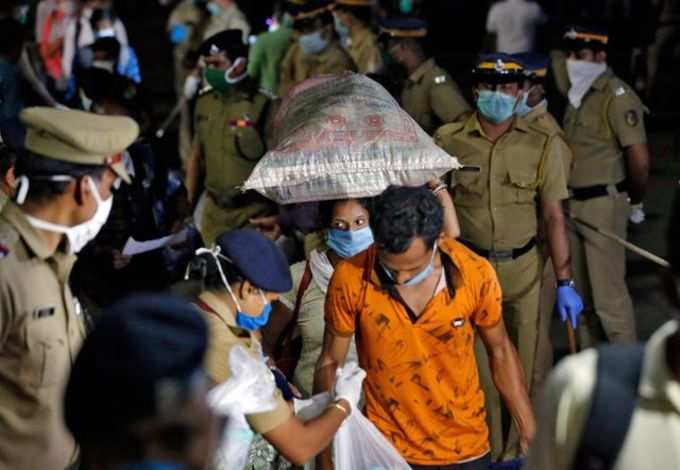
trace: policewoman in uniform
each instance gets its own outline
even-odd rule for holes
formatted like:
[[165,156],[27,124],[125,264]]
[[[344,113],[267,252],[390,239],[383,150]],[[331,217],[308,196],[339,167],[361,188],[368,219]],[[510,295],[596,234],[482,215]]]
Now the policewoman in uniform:
[[[555,134],[554,157],[563,163],[565,175],[568,180],[573,162],[573,153],[566,141],[566,137],[560,125],[548,110],[548,103],[546,95],[546,79],[551,59],[546,55],[537,53],[514,54],[524,67],[526,78],[523,97],[516,109],[517,115],[536,125],[540,126]],[[540,248],[545,260],[543,269],[542,282],[539,304],[539,333],[532,385],[532,392],[536,392],[541,386],[553,366],[553,356],[552,345],[550,341],[550,327],[555,305],[555,288],[556,278],[552,263],[550,259],[549,246],[545,243],[545,231],[541,230]]]
[[[564,35],[564,46],[568,54],[553,53],[553,68],[558,87],[568,98],[569,102],[564,119],[564,127],[568,141],[574,153],[574,166],[568,182],[570,190],[569,213],[572,218],[577,218],[626,239],[628,218],[631,214],[631,205],[640,212],[649,173],[649,154],[644,123],[645,107],[630,86],[617,77],[607,65],[607,51],[608,37],[605,32],[581,27],[570,27]],[[636,338],[633,306],[625,280],[625,249],[601,235],[574,222],[571,236],[574,276],[579,290],[586,295],[588,308],[580,330],[581,347],[589,347],[601,339],[600,324],[610,342],[634,342]]]
[[335,33],[334,24],[334,18],[331,12],[332,2],[328,0],[311,0],[306,3],[297,7],[295,11],[293,27],[296,32],[296,38],[288,50],[281,64],[281,69],[279,95],[283,97],[293,86],[307,79],[326,74],[339,74],[346,71],[357,71],[356,66],[350,55],[341,46]]
[[368,74],[379,72],[383,67],[382,53],[377,41],[377,37],[371,30],[371,26],[374,0],[336,0],[333,12],[335,24],[335,30],[339,36],[342,47],[346,49],[355,63],[359,73]]
[[241,30],[226,30],[206,40],[201,49],[201,55],[205,63],[203,74],[210,87],[198,98],[194,114],[195,137],[192,152],[188,161],[186,182],[189,200],[194,205],[204,188],[207,194],[202,224],[199,229],[206,244],[211,244],[218,234],[226,230],[241,228],[247,225],[250,218],[269,215],[275,212],[275,206],[253,191],[242,193],[240,188],[267,149],[266,136],[267,119],[270,114],[272,96],[259,88],[255,82],[246,75],[248,49],[241,40]]
[[[559,279],[557,289],[558,307],[574,317],[581,313],[581,301],[572,284],[569,262],[569,247],[561,201],[568,196],[562,163],[554,156],[555,134],[515,116],[515,109],[522,96],[525,76],[521,63],[503,53],[480,57],[474,70],[477,111],[464,120],[443,126],[435,134],[435,142],[465,165],[475,165],[481,167],[481,172],[457,172],[452,179],[452,189],[460,223],[461,233],[460,241],[491,262],[497,272],[503,294],[503,314],[510,336],[517,348],[524,369],[526,384],[530,386],[534,363],[538,330],[538,301],[542,270],[541,258],[536,247],[539,212],[544,221],[553,265]],[[482,348],[478,348],[481,379],[486,395],[491,430],[492,450],[495,457],[500,457],[502,426],[499,399],[489,376],[486,356]],[[516,452],[516,434],[513,430],[505,456],[514,457]]]
[[[261,353],[260,334],[258,330],[267,323],[272,310],[271,303],[293,287],[287,259],[274,243],[255,230],[246,229],[221,233],[212,249],[199,249],[197,258],[189,265],[190,273],[203,279],[204,289],[196,302],[208,324],[209,341],[205,364],[207,374],[213,383],[221,384],[231,376],[228,360],[231,349],[237,345],[242,345],[257,358]],[[334,400],[320,417],[304,423],[294,416],[291,407],[284,399],[292,399],[287,382],[277,373],[277,390],[274,397],[276,406],[272,411],[247,416],[250,426],[289,461],[298,465],[304,464],[327,446],[346,417],[356,410],[365,373],[354,363],[343,368],[333,395]],[[251,461],[256,469],[269,468],[266,462]]]
[[442,125],[454,121],[460,116],[471,109],[456,83],[444,69],[438,66],[433,58],[427,58],[422,41],[428,34],[427,24],[422,20],[414,18],[395,18],[385,20],[381,26],[381,40],[387,41],[387,50],[394,61],[406,70],[408,78],[403,85],[400,102],[402,107],[429,135]]
[[0,411],[0,469],[64,469],[75,463],[78,455],[76,445],[64,426],[61,401],[69,372],[85,334],[84,314],[69,286],[69,275],[78,251],[95,236],[106,221],[113,201],[112,189],[122,180],[130,182],[121,154],[138,136],[138,124],[126,117],[107,117],[76,111],[47,108],[27,108],[19,115],[26,131],[15,169],[18,179],[16,201],[7,203],[0,213]]

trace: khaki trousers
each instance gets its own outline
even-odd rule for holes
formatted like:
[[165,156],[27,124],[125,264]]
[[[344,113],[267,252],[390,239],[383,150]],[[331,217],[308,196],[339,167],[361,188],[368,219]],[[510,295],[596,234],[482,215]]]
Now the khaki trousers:
[[[540,285],[542,270],[541,258],[536,247],[516,260],[499,261],[491,260],[499,279],[503,294],[503,317],[511,340],[517,348],[524,371],[526,384],[530,386],[534,366],[538,333],[538,308]],[[503,410],[500,397],[493,381],[487,354],[479,338],[475,346],[480,375],[480,382],[485,395],[487,414],[487,421],[490,432],[490,440],[493,461],[501,458],[515,458],[519,452],[519,437],[508,413]]]
[[556,278],[552,262],[547,244],[544,244],[541,251],[543,259],[543,269],[539,299],[539,305],[537,349],[531,386],[531,394],[532,402],[536,404],[535,400],[553,365],[553,348],[550,336],[552,320],[555,314],[556,294]]
[[[633,306],[625,279],[625,249],[620,245],[594,231],[572,221],[570,235],[572,271],[577,290],[582,295],[585,307],[578,330],[581,349],[593,346],[606,339],[612,342],[636,342],[636,330]],[[577,218],[625,238],[630,208],[626,193],[618,193],[583,201],[569,200],[569,213],[572,218]],[[602,336],[602,328],[606,337]]]

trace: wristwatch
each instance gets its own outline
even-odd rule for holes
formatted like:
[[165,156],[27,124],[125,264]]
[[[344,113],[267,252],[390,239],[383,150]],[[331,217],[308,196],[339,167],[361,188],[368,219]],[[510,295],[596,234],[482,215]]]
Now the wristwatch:
[[569,287],[574,288],[575,284],[573,280],[571,279],[564,279],[560,280],[558,279],[556,284],[557,288],[564,287]]

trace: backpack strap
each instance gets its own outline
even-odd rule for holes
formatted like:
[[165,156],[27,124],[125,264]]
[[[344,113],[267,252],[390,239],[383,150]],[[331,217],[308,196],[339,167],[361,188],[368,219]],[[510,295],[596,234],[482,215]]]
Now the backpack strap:
[[606,470],[612,468],[624,443],[638,399],[638,391],[643,361],[644,345],[609,345],[598,349],[596,385],[593,392],[591,407],[582,434],[582,439],[572,466],[572,470]]

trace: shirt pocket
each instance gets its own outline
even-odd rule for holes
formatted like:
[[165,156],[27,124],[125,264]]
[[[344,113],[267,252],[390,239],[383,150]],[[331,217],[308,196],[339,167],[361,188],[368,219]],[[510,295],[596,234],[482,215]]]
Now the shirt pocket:
[[480,200],[484,191],[484,180],[480,172],[465,172],[464,171],[454,173],[455,195],[454,202],[462,207],[470,204],[470,202]]
[[[61,383],[65,373],[68,361],[67,356],[65,339],[58,336],[58,332],[63,327],[53,320],[54,316],[49,318],[28,319],[25,328],[25,343],[27,350],[21,365],[21,370],[20,374],[22,382],[30,386],[38,388],[53,386]],[[63,313],[56,311],[55,316]]]
[[503,186],[507,194],[506,201],[510,203],[516,203],[523,204],[534,203],[536,198],[536,193],[539,186],[539,182],[537,176],[538,172],[523,168],[509,168],[507,175],[507,180]]

